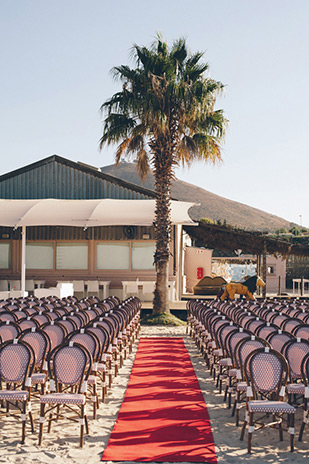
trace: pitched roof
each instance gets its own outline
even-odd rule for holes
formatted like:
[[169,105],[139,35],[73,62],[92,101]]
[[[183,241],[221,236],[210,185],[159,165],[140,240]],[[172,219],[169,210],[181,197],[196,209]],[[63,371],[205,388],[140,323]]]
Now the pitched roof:
[[[55,164],[64,168],[70,168],[88,177],[88,176],[94,178],[99,182],[104,181],[115,186],[140,194],[144,197],[151,198],[155,198],[155,192],[104,173],[99,168],[95,168],[86,164],[69,160],[58,155],[53,155],[0,176],[0,198],[19,198],[22,196],[16,190],[8,187],[8,183],[18,177],[23,177],[25,182],[31,181],[31,172],[34,172],[43,168],[50,168]],[[55,171],[54,172],[50,169],[51,180]],[[52,181],[56,181],[54,177]]]

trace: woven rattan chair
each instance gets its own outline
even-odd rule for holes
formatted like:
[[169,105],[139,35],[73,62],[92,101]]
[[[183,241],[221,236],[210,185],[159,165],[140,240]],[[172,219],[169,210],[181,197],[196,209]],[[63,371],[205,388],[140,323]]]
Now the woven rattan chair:
[[282,349],[282,353],[287,360],[289,367],[290,376],[288,385],[287,386],[287,391],[289,398],[289,403],[293,404],[297,406],[303,403],[303,396],[305,393],[305,386],[302,381],[303,377],[301,368],[302,362],[304,358],[309,352],[309,341],[298,338],[289,341],[284,345]]
[[[283,356],[278,352],[267,347],[255,350],[246,360],[244,371],[245,372],[247,384],[249,385],[247,393],[248,400],[246,404],[247,411],[241,434],[241,440],[243,440],[245,431],[248,423],[248,453],[251,453],[252,447],[252,435],[255,430],[255,424],[262,428],[266,426],[277,427],[279,431],[279,440],[283,441],[283,432],[282,423],[283,415],[287,413],[289,426],[288,431],[290,434],[290,450],[294,451],[294,422],[295,408],[286,402],[282,401],[285,393],[285,386],[288,375],[288,367],[287,362]],[[254,416],[257,414],[262,415],[257,421]],[[263,421],[270,417],[271,423],[267,423]]]
[[67,336],[66,342],[72,342],[77,343],[85,347],[89,352],[91,356],[93,362],[93,366],[92,371],[88,378],[88,386],[87,397],[89,392],[89,394],[93,407],[93,418],[96,419],[96,411],[99,406],[98,396],[97,391],[97,381],[101,379],[97,374],[98,364],[100,353],[100,343],[97,337],[94,333],[80,329]]
[[[53,350],[48,359],[48,366],[50,379],[50,393],[40,397],[40,405],[41,403],[40,417],[39,445],[42,445],[43,433],[43,427],[45,420],[45,415],[48,415],[48,431],[50,431],[52,421],[66,418],[80,423],[80,448],[84,443],[84,431],[86,426],[86,433],[89,433],[88,422],[85,410],[87,385],[87,381],[92,368],[92,359],[88,350],[83,346],[79,344],[71,344],[63,344]],[[48,409],[44,410],[46,405],[48,405]]]
[[30,419],[32,432],[34,432],[34,425],[31,411],[30,392],[30,379],[32,371],[31,360],[35,356],[31,346],[15,339],[14,341],[8,341],[3,343],[0,347],[0,401],[5,407],[5,411],[1,412],[1,416],[15,415],[18,414],[21,419],[22,425],[22,443],[25,443],[26,427],[26,416],[28,411]]
[[47,378],[47,371],[46,356],[49,350],[50,344],[48,337],[45,332],[39,329],[35,328],[31,328],[26,330],[19,336],[19,340],[26,342],[32,347],[35,355],[35,359],[30,361],[34,363],[33,368],[33,372],[31,377],[31,381],[32,393],[34,393],[32,389],[37,389],[39,385],[41,388],[41,393],[44,394],[45,390],[45,386]]

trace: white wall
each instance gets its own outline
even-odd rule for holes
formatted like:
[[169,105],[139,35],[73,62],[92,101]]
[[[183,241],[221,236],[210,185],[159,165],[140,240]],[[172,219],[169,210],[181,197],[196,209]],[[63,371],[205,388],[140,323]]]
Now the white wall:
[[192,294],[193,290],[193,286],[195,286],[199,279],[197,277],[197,268],[203,268],[203,276],[211,276],[212,256],[212,250],[208,249],[192,247],[186,247],[184,255],[184,273],[186,277],[186,291]]
[[281,279],[281,292],[286,292],[286,259],[277,258],[273,256],[267,256],[266,262],[267,266],[266,287],[267,294],[272,293],[278,294],[279,288],[279,276]]

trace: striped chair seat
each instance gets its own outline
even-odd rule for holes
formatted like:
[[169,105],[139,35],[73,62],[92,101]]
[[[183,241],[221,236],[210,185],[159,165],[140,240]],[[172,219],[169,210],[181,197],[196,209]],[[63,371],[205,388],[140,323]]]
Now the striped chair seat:
[[78,405],[85,404],[86,399],[84,394],[64,393],[51,393],[40,397],[40,402],[42,403],[55,404],[80,404]]
[[255,413],[255,412],[259,413],[286,413],[291,414],[295,413],[295,408],[289,404],[285,402],[278,401],[258,400],[248,401],[248,407],[249,411]]
[[220,360],[219,363],[220,365],[225,366],[232,366],[232,359],[230,358],[224,358]]
[[286,389],[288,394],[297,394],[304,395],[305,393],[305,385],[302,383],[293,383],[291,384],[287,384]]
[[236,388],[237,391],[241,391],[242,392],[247,390],[247,382],[238,382]]
[[26,401],[29,395],[29,392],[24,390],[0,390],[0,400],[15,401]]
[[106,372],[107,369],[105,364],[103,363],[98,363],[97,368],[98,371],[101,372]]
[[46,382],[46,374],[44,373],[33,373],[31,377],[31,383],[32,385],[43,384]]
[[221,356],[223,355],[222,350],[223,349],[216,349],[213,351],[213,355],[216,356]]
[[232,370],[231,368],[228,372],[228,375],[231,377],[236,377],[237,375],[237,373],[238,369],[234,368]]
[[93,374],[89,375],[88,380],[88,384],[91,385],[95,385],[97,382],[97,376],[95,375],[91,375]]

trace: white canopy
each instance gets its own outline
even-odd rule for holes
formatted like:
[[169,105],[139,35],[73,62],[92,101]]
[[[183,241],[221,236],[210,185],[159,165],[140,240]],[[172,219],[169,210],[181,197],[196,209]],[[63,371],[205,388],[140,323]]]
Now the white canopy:
[[[80,200],[47,199],[25,200],[20,200],[0,199],[0,226],[15,227],[13,228],[22,227],[21,279],[21,290],[23,295],[25,291],[26,259],[25,253],[26,247],[26,226],[58,225],[84,227],[119,225],[127,225],[150,226],[154,223],[155,200],[120,200],[114,199]],[[194,203],[171,201],[171,219],[173,224],[195,224],[188,215],[188,210]]]
[[[28,200],[18,200],[0,199],[0,225],[17,228],[22,226],[59,225],[85,227],[119,225],[127,225],[150,226],[154,223],[155,200],[129,200],[107,199],[83,200],[46,199]],[[171,219],[173,224],[194,224],[188,214],[188,209],[194,205],[194,203],[175,201],[171,201]]]

